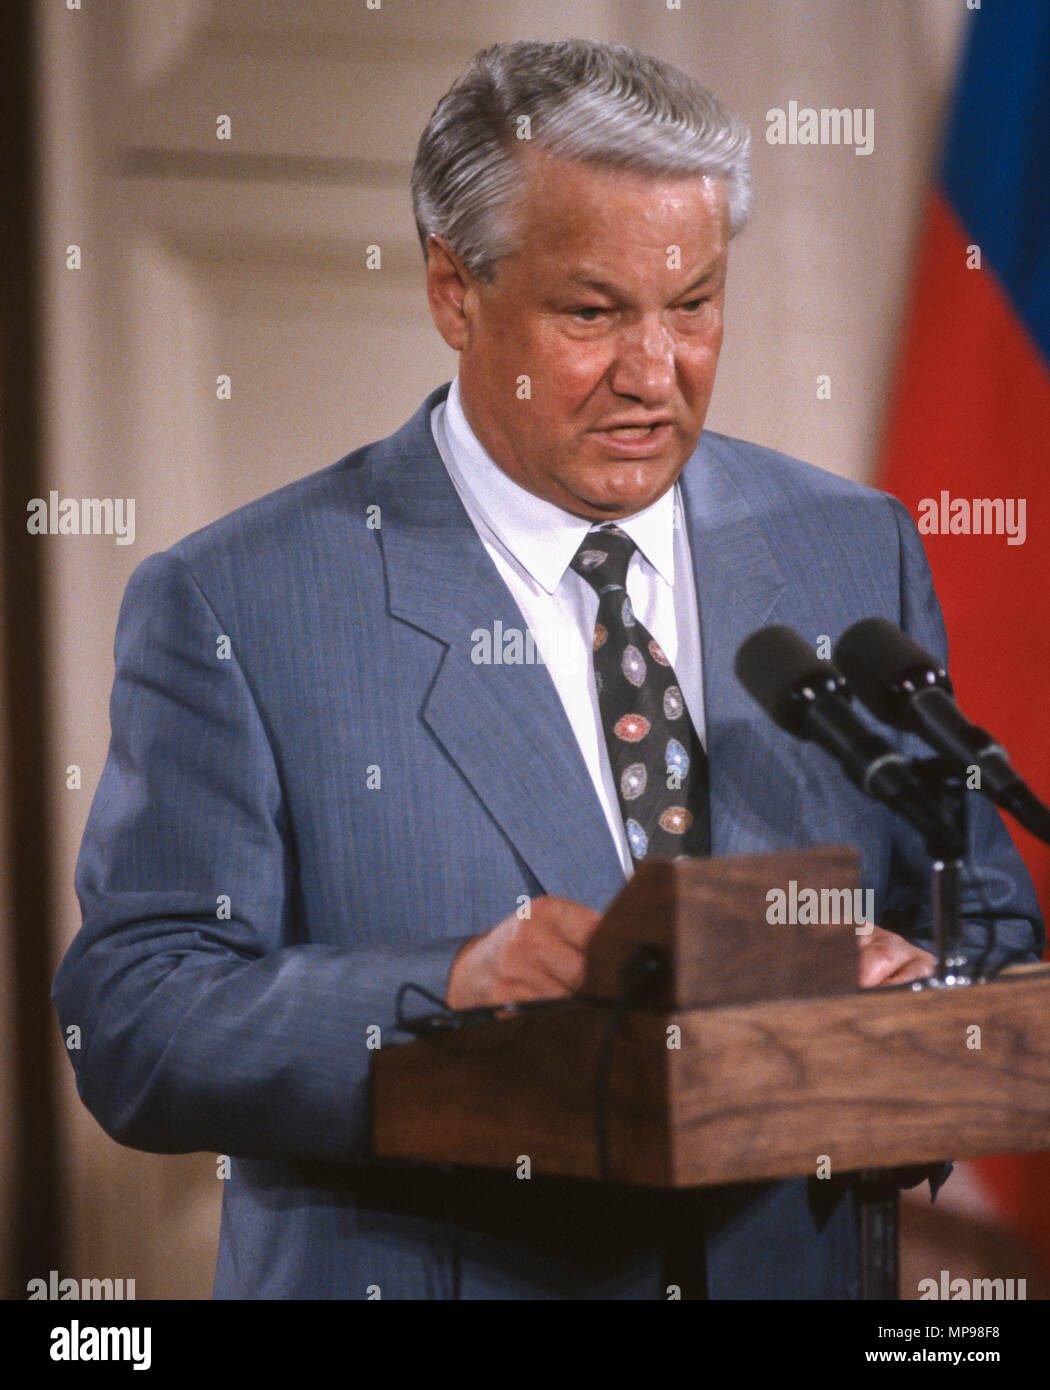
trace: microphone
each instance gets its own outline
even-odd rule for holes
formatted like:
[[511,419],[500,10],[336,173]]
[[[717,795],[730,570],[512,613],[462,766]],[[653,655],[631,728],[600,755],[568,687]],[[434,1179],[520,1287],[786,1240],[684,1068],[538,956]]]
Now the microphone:
[[885,618],[870,618],[854,624],[836,643],[835,658],[866,706],[883,723],[921,736],[942,756],[964,770],[975,765],[980,770],[980,789],[1036,836],[1050,842],[1050,811],[1036,798],[1013,767],[1004,748],[988,732],[969,722],[955,701],[949,676],[940,661],[920,647],[911,637]]
[[951,824],[899,751],[864,723],[852,709],[850,688],[841,672],[832,663],[817,657],[813,649],[793,628],[778,625],[761,629],[747,638],[738,650],[734,668],[742,685],[781,728],[799,738],[815,742],[839,761],[848,777],[859,788],[906,818],[930,841],[938,843],[955,838]]

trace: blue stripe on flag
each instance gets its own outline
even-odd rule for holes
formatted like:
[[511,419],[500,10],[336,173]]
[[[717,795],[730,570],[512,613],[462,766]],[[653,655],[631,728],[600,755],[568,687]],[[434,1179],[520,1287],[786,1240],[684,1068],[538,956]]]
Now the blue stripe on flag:
[[943,187],[969,235],[982,249],[982,264],[992,266],[1029,332],[1050,362],[1050,0],[987,0],[974,14],[952,107],[942,174]]

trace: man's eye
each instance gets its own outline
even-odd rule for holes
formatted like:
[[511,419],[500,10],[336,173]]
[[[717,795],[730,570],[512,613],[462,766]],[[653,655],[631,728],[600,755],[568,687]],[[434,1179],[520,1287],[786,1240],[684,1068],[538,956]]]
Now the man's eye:
[[599,316],[607,312],[604,308],[596,306],[579,306],[570,311],[573,317],[581,318],[586,322],[595,322]]
[[680,308],[688,312],[695,312],[708,302],[706,297],[701,297],[680,305]]

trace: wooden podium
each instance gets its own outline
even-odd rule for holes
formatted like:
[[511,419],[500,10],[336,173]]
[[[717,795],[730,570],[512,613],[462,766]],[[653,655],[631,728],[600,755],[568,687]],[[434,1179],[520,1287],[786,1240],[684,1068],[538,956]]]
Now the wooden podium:
[[[832,847],[792,853],[654,863],[641,869],[613,903],[591,939],[584,990],[575,999],[517,1011],[376,1051],[371,1072],[375,1156],[512,1171],[520,1155],[529,1154],[533,1172],[667,1188],[874,1170],[957,1158],[1050,1149],[1050,966],[1014,966],[993,982],[954,988],[858,988],[858,855],[852,848]],[[866,1296],[896,1297],[896,1188],[874,1182],[879,1198],[864,1214]]]

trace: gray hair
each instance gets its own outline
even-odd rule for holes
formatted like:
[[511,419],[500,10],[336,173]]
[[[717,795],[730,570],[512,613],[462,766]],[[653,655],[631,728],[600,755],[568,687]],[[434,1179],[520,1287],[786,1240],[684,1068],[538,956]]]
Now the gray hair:
[[732,237],[746,225],[753,205],[748,129],[699,83],[672,65],[622,45],[574,39],[554,42],[522,41],[496,44],[481,51],[437,105],[419,141],[411,182],[414,215],[425,258],[430,234],[442,235],[476,278],[491,282],[498,259],[516,250],[514,206],[520,183],[520,150],[524,144],[567,160],[620,168],[657,177],[717,177],[725,179]]

